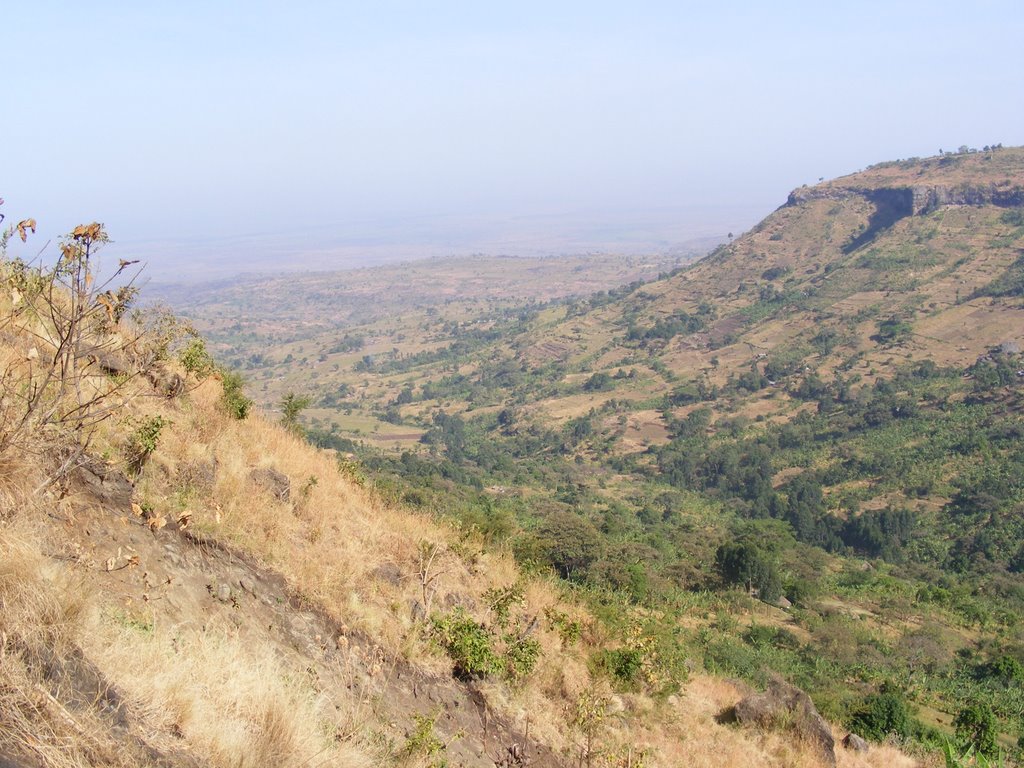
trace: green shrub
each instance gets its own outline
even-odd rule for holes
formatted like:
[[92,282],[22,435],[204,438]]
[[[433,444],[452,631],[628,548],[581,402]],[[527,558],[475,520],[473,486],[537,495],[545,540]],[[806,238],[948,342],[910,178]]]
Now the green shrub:
[[299,421],[299,417],[302,411],[306,409],[312,403],[311,398],[297,395],[290,391],[281,401],[282,415],[280,422],[287,430],[300,437],[304,435],[304,430]]
[[540,657],[541,651],[541,645],[535,638],[510,634],[505,636],[506,649],[504,656],[504,664],[506,677],[512,681],[517,682],[527,677],[534,669]]
[[517,583],[508,586],[491,588],[484,593],[483,598],[494,615],[498,626],[504,628],[509,625],[511,609],[524,603],[524,592],[521,584]]
[[553,607],[550,607],[545,610],[545,615],[548,621],[548,625],[550,629],[557,631],[563,642],[567,644],[579,641],[582,635],[582,624],[577,620],[573,619],[567,614]]
[[215,366],[212,358],[207,351],[204,340],[198,337],[193,337],[179,353],[179,361],[185,370],[198,378],[203,379],[210,375],[214,370]]
[[244,382],[242,376],[236,372],[222,371],[222,385],[223,391],[220,400],[220,404],[230,416],[241,421],[247,417],[254,402],[243,393]]
[[991,707],[987,703],[973,702],[962,709],[957,715],[953,722],[957,740],[963,745],[973,749],[981,755],[994,756],[998,750],[997,743],[998,730],[996,719]]
[[453,612],[443,617],[434,618],[433,625],[439,642],[453,661],[456,675],[461,678],[478,678],[503,672],[505,668],[504,662],[495,652],[492,645],[492,636],[485,626],[475,621],[462,608],[456,608]]
[[156,449],[161,431],[169,422],[160,416],[155,416],[143,420],[139,425],[129,436],[124,451],[128,466],[129,473],[135,476],[139,473],[147,460]]
[[618,685],[630,688],[635,687],[640,681],[640,676],[643,666],[643,654],[641,650],[634,648],[620,648],[616,649],[605,650],[598,656],[598,667],[606,672]]
[[446,746],[437,736],[435,732],[435,725],[440,713],[436,711],[433,715],[419,714],[414,714],[413,718],[415,725],[413,732],[409,735],[405,744],[401,752],[410,757],[426,757],[431,758],[442,752]]
[[979,677],[995,680],[1005,685],[1010,685],[1014,683],[1024,683],[1024,665],[1014,657],[1005,654],[982,666],[979,670]]
[[901,695],[892,691],[885,691],[868,697],[860,708],[853,713],[849,724],[851,729],[862,736],[879,742],[885,740],[889,735],[894,734],[900,737],[905,737],[911,729],[911,719],[906,703]]

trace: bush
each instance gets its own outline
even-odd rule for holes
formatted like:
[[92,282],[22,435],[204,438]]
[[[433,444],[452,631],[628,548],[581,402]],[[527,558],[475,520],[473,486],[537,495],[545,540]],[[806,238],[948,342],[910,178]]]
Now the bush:
[[[433,619],[433,626],[436,637],[453,662],[455,675],[462,679],[474,679],[499,674],[512,682],[519,682],[531,673],[540,657],[542,649],[540,643],[529,635],[517,622],[499,639],[489,627],[476,621],[461,608],[456,608],[451,614]],[[501,598],[511,593],[511,600],[515,601],[515,586],[503,590],[490,590],[490,598],[503,602]],[[501,627],[510,627],[507,615]]]
[[124,451],[128,466],[128,470],[131,475],[138,475],[147,460],[156,449],[161,431],[169,422],[158,415],[144,420],[140,424],[129,436]]
[[285,428],[294,434],[301,437],[304,435],[304,430],[299,421],[299,417],[302,411],[311,405],[311,398],[304,396],[299,396],[294,393],[290,392],[281,400],[282,416],[280,422]]
[[644,660],[642,650],[635,648],[620,648],[603,651],[599,656],[597,662],[598,667],[606,672],[620,685],[628,688],[632,688],[639,683]]
[[458,608],[450,614],[433,620],[433,625],[440,643],[454,663],[455,674],[461,678],[478,678],[504,671],[504,662],[495,652],[492,646],[492,636],[485,626],[477,622],[462,609]]
[[220,400],[220,404],[230,416],[238,420],[244,420],[248,415],[254,402],[245,396],[243,388],[244,384],[242,376],[236,372],[222,371],[222,385],[223,391]]
[[979,753],[989,757],[997,753],[997,737],[998,733],[996,719],[991,707],[987,704],[976,702],[972,702],[959,712],[953,722],[957,740],[966,746],[971,747]]
[[507,678],[514,682],[518,682],[528,676],[534,669],[540,657],[541,647],[539,641],[533,638],[508,633],[505,638],[504,670]]
[[851,729],[866,738],[881,742],[892,734],[902,737],[908,736],[911,726],[911,719],[906,703],[901,695],[892,691],[885,691],[868,697],[862,706],[852,716],[849,724]]
[[204,379],[214,371],[214,363],[206,348],[203,338],[193,337],[179,353],[179,360],[186,372],[193,374],[200,379]]

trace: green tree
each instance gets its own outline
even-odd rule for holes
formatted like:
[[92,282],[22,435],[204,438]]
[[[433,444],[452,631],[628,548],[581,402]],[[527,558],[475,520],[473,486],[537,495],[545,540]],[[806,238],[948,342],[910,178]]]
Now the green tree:
[[567,512],[556,512],[548,517],[541,526],[539,531],[548,559],[564,578],[580,578],[586,571],[601,555],[601,538],[596,528],[585,518]]
[[241,420],[246,418],[254,402],[244,394],[244,380],[239,373],[224,370],[221,374],[223,391],[220,401],[221,405],[229,415],[236,419]]
[[760,599],[773,604],[782,594],[781,580],[774,566],[758,550],[754,545],[747,543],[727,543],[720,546],[716,552],[716,565],[722,577],[727,583],[742,584],[748,589],[756,590]]
[[300,396],[290,392],[281,400],[282,416],[280,422],[284,427],[294,434],[301,436],[304,434],[304,430],[298,419],[301,412],[309,406],[311,402],[311,398],[304,396]]
[[991,756],[997,753],[997,738],[998,732],[996,718],[990,705],[976,701],[969,704],[958,713],[953,723],[957,740],[966,746],[973,746],[978,753]]
[[902,737],[907,735],[910,724],[910,716],[904,698],[894,691],[885,691],[868,697],[863,704],[852,716],[850,722],[851,729],[857,732],[864,737],[877,741],[882,741],[892,734]]

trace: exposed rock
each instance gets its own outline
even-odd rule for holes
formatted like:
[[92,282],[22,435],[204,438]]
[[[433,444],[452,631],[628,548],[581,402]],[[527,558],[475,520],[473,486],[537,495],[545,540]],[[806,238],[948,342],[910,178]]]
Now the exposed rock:
[[134,489],[132,483],[124,473],[97,460],[90,460],[76,468],[72,474],[72,480],[83,490],[92,496],[105,507],[112,509],[126,510],[130,508],[132,494]]
[[806,693],[778,678],[774,678],[770,683],[766,692],[748,696],[737,703],[734,709],[736,718],[740,723],[765,728],[786,728],[792,730],[802,739],[816,748],[829,766],[836,766],[834,738],[828,725],[817,711],[811,699]]
[[372,571],[372,575],[377,579],[393,586],[399,586],[402,580],[402,572],[399,566],[394,563],[389,562],[380,565]]
[[132,373],[128,360],[123,355],[110,352],[103,352],[91,357],[100,368],[104,374],[112,376],[125,375]]
[[607,706],[607,713],[614,715],[623,713],[626,709],[625,703],[622,697],[617,695],[613,695],[608,699]]
[[13,757],[8,756],[5,752],[0,751],[0,768],[27,768],[28,763],[19,762]]
[[853,733],[850,733],[844,738],[842,743],[845,748],[857,752],[867,752],[869,749],[869,745],[867,741],[858,735]]
[[914,186],[912,190],[914,215],[922,215],[947,205],[992,205],[1000,207],[1019,207],[1024,205],[1024,189],[1019,186],[998,187],[994,184],[985,185],[960,184],[949,186]]
[[494,761],[496,768],[525,768],[530,765],[530,760],[523,746],[517,743],[514,743],[506,748],[506,754],[499,760]]
[[290,480],[285,474],[273,468],[256,468],[250,472],[250,479],[256,486],[269,492],[275,496],[279,501],[288,501],[290,498]]
[[169,398],[175,398],[184,392],[185,386],[185,382],[179,374],[172,372],[161,366],[155,366],[146,372],[147,378],[157,392]]
[[777,607],[784,609],[788,609],[792,607],[792,602],[784,596],[780,596],[775,603]]
[[471,596],[459,593],[448,593],[443,600],[443,605],[446,610],[452,610],[456,608],[462,608],[470,612],[474,611],[477,607],[476,601]]
[[787,206],[798,206],[814,200],[842,200],[857,196],[863,197],[876,204],[880,203],[899,211],[904,215],[925,215],[941,207],[951,205],[991,205],[999,207],[1024,207],[1024,187],[1017,185],[981,185],[973,184],[900,186],[890,187],[871,187],[843,186],[830,183],[811,187],[802,187],[792,191],[787,200]]
[[228,602],[231,598],[231,590],[230,586],[226,583],[221,583],[218,588],[217,594],[217,598],[222,602]]

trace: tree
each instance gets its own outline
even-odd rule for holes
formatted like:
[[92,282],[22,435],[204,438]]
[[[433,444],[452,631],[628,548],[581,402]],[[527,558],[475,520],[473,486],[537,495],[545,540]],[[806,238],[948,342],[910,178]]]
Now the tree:
[[773,565],[765,559],[754,545],[747,543],[727,543],[720,546],[716,552],[716,565],[722,577],[727,583],[742,584],[749,590],[756,590],[760,599],[770,603],[775,602],[782,594],[781,580]]
[[892,734],[902,737],[909,733],[910,717],[905,700],[897,693],[890,690],[869,696],[851,718],[850,727],[861,735],[875,741],[882,741]]
[[567,512],[556,512],[548,517],[541,526],[539,533],[547,551],[547,556],[552,565],[567,579],[579,578],[601,555],[601,540],[597,529],[585,518]]
[[977,752],[985,755],[992,756],[998,751],[997,742],[997,724],[995,716],[990,705],[978,702],[972,702],[962,709],[957,715],[953,723],[957,740],[967,746],[973,746]]
[[281,400],[282,416],[280,422],[284,427],[294,434],[301,436],[304,434],[304,430],[298,420],[300,413],[311,404],[311,398],[304,396],[300,396],[290,392]]

